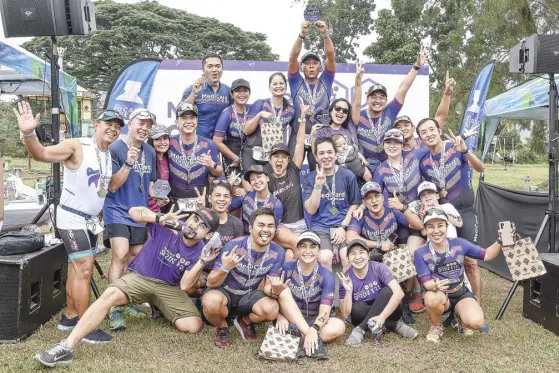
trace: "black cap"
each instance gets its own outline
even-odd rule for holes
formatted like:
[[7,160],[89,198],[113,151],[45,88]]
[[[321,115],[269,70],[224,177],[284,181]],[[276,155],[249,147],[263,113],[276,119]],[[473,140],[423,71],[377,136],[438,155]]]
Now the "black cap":
[[110,121],[114,120],[118,121],[121,127],[125,127],[125,123],[122,116],[118,111],[107,109],[100,113],[96,120],[99,121]]
[[245,181],[249,182],[250,174],[255,173],[263,174],[267,174],[267,173],[262,165],[253,165],[244,173],[243,177]]
[[199,216],[204,222],[206,226],[210,231],[215,232],[219,227],[219,217],[217,213],[213,210],[208,208],[204,208],[199,210],[194,213]]
[[246,80],[241,78],[233,81],[231,87],[231,91],[233,91],[237,89],[242,87],[247,88],[250,92],[250,83]]
[[317,53],[309,51],[303,55],[301,59],[301,63],[303,63],[307,61],[307,60],[311,58],[315,59],[320,63],[321,63],[321,59],[319,55]]
[[349,253],[353,247],[359,246],[363,248],[368,252],[370,251],[370,250],[365,240],[361,238],[357,238],[355,239],[354,239],[348,244],[347,249],[347,254],[349,254]]
[[282,143],[277,143],[271,148],[270,153],[270,157],[275,154],[281,152],[283,152],[290,156],[289,150],[287,146]]
[[386,96],[387,96],[387,92],[386,87],[378,83],[373,85],[368,89],[367,93],[367,97],[376,92],[381,92]]
[[184,100],[183,100],[177,105],[176,112],[176,117],[180,117],[183,113],[187,112],[191,112],[198,116],[198,110],[197,106]]

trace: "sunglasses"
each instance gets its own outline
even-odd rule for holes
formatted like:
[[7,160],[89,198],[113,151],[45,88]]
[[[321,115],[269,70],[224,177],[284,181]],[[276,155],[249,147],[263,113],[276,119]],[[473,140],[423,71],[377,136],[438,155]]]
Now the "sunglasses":
[[343,114],[347,114],[349,113],[349,109],[340,107],[339,106],[335,106],[334,109],[336,112],[340,112],[340,110]]
[[213,179],[213,184],[216,185],[225,185],[230,187],[230,183],[226,180],[222,179],[215,179],[214,181]]
[[156,116],[154,114],[147,110],[143,110],[138,112],[135,114],[135,117],[140,116],[149,116],[152,120],[154,123],[156,120]]
[[114,110],[105,110],[98,116],[98,120],[109,119],[118,119],[123,120],[123,118],[120,113]]
[[425,216],[440,215],[446,216],[446,214],[444,211],[444,210],[437,208],[431,208],[426,212]]

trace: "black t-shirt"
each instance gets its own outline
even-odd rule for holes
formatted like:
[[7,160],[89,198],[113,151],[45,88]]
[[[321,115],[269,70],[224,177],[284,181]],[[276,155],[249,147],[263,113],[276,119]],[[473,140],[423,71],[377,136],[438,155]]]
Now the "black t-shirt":
[[269,189],[281,202],[283,206],[283,212],[282,223],[294,223],[304,218],[302,194],[300,175],[300,169],[292,162],[290,162],[287,169],[286,175],[280,178],[276,178],[271,171],[271,167],[268,162],[266,169],[270,171],[269,176]]
[[240,237],[244,235],[244,229],[242,221],[238,218],[229,214],[227,216],[227,222],[224,224],[220,224],[217,230],[221,237],[222,244],[224,245],[231,240],[235,238]]

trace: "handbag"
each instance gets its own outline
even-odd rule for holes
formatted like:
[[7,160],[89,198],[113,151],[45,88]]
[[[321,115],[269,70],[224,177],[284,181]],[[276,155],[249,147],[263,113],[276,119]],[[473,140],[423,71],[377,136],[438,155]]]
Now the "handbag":
[[530,237],[522,238],[519,237],[515,242],[514,246],[504,246],[502,249],[508,267],[514,281],[518,281],[537,277],[546,273],[546,270],[540,258],[536,247],[533,243]]
[[388,268],[394,277],[399,283],[404,281],[418,274],[415,267],[410,253],[406,245],[402,245],[397,248],[388,252],[384,253],[382,261]]
[[299,356],[298,352],[300,347],[300,337],[287,333],[283,335],[273,326],[269,326],[261,346],[257,354],[258,357],[266,360],[285,361],[293,361],[297,360]]

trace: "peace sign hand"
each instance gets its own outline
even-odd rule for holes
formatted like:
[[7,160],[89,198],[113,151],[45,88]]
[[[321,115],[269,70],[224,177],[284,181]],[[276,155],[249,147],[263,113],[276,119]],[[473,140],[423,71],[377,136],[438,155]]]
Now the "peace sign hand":
[[361,83],[364,73],[364,68],[361,62],[357,62],[356,67],[356,83]]
[[161,225],[165,225],[165,223],[167,223],[178,224],[179,219],[182,219],[188,215],[189,214],[178,215],[176,214],[180,211],[176,209],[176,205],[172,205],[169,212],[166,214],[160,217],[159,221]]
[[352,292],[353,290],[353,284],[351,278],[343,273],[339,272],[337,272],[337,275],[339,279],[341,284],[346,291],[347,292]]
[[40,122],[40,114],[33,116],[32,110],[29,103],[24,101],[22,101],[17,103],[18,109],[13,108],[13,111],[18,121],[18,125],[21,132],[25,134],[30,134],[39,126]]
[[206,195],[206,187],[203,188],[203,191],[201,195],[197,187],[196,187],[194,188],[197,195],[196,204],[196,206],[197,210],[201,209],[205,207]]
[[323,171],[322,172],[322,167],[319,163],[318,165],[317,163],[316,168],[315,187],[322,187],[324,184],[326,180],[326,177]]
[[309,105],[305,105],[305,103],[302,97],[300,95],[299,98],[301,113],[301,117],[305,117],[308,112],[310,108],[310,106]]
[[238,255],[235,253],[238,247],[236,244],[233,249],[229,252],[228,253],[224,253],[222,257],[222,266],[229,271],[233,269],[242,261],[242,257]]
[[453,132],[449,129],[448,131],[449,131],[450,136],[446,134],[444,136],[450,141],[454,143],[454,149],[457,151],[464,153],[468,151],[467,145],[465,143],[464,139],[460,136],[455,136]]
[[425,51],[425,48],[422,44],[419,52],[418,53],[417,58],[415,64],[415,66],[419,66],[419,67],[423,66],[426,62],[427,59]]
[[465,139],[469,138],[469,137],[477,135],[479,132],[478,130],[480,125],[479,124],[476,126],[471,128],[462,134],[461,136]]

